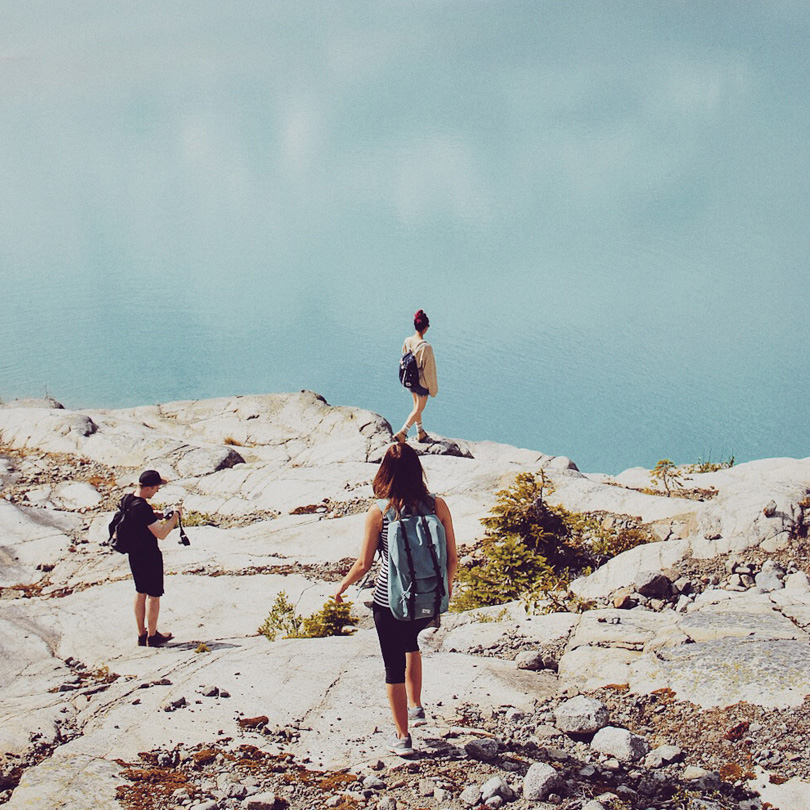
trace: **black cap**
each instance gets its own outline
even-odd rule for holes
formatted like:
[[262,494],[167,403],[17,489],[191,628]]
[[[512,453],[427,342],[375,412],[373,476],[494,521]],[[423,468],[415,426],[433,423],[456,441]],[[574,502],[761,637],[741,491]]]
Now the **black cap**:
[[160,474],[155,470],[150,469],[143,472],[139,478],[139,482],[142,487],[148,487],[166,484],[169,483],[162,478]]

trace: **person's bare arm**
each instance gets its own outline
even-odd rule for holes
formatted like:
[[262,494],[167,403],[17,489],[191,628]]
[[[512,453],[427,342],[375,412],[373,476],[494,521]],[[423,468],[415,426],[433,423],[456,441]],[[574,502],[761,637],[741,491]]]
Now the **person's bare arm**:
[[158,520],[148,526],[149,529],[158,540],[164,540],[177,525],[182,514],[178,511],[174,511],[172,517],[167,520]]
[[436,513],[444,527],[446,540],[447,552],[447,575],[449,587],[449,596],[452,596],[453,589],[453,585],[458,566],[458,559],[455,535],[451,516],[449,508],[444,500],[440,497],[436,497],[435,502]]
[[342,601],[342,595],[348,587],[360,580],[370,569],[379,543],[379,539],[382,529],[383,517],[377,505],[372,505],[367,512],[365,523],[363,540],[359,556],[341,582],[334,594],[335,601],[339,603]]

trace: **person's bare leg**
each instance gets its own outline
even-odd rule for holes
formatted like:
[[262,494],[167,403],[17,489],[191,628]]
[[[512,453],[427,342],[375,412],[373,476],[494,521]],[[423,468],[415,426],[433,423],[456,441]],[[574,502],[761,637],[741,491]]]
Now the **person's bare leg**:
[[417,399],[415,415],[413,420],[417,428],[417,439],[420,440],[427,435],[424,430],[422,424],[422,414],[424,411],[428,400],[428,396],[420,396],[414,395]]
[[146,594],[136,593],[134,603],[134,610],[137,628],[139,637],[144,635],[147,632],[145,623],[146,615]]
[[421,652],[417,651],[406,653],[406,680],[405,684],[406,688],[408,702],[408,706],[413,707],[417,707],[421,706],[422,675],[422,665]]
[[157,626],[160,607],[160,597],[156,597],[148,596],[146,599],[146,622],[149,636],[153,636],[157,631]]
[[393,437],[400,442],[405,442],[407,439],[407,432],[417,419],[421,419],[421,411],[424,410],[424,404],[420,405],[419,401],[421,397],[412,391],[413,408],[400,431]]
[[388,700],[395,726],[397,735],[400,739],[408,736],[408,722],[406,685],[403,682],[398,684],[386,684],[386,688]]

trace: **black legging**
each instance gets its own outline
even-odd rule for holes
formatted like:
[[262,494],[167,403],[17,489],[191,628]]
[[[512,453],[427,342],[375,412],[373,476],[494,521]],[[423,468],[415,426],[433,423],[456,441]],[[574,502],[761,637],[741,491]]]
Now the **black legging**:
[[404,621],[396,619],[390,609],[374,603],[373,608],[373,614],[382,654],[385,668],[385,683],[390,684],[405,683],[406,653],[419,651],[417,635],[432,622],[433,618],[424,618],[411,621]]

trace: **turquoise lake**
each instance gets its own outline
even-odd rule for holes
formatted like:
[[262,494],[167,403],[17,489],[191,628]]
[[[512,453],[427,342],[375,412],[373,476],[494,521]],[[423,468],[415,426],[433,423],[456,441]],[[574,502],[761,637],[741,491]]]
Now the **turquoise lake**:
[[377,410],[398,429],[411,399],[399,386],[395,369],[416,308],[429,313],[441,389],[426,410],[424,426],[443,435],[500,441],[572,457],[582,470],[612,472],[668,457],[677,462],[810,455],[805,408],[810,401],[808,264],[810,255],[810,5],[804,2],[452,2],[328,2],[58,2],[0,2],[0,399],[51,394],[69,407],[115,407],[244,393],[316,390],[330,402]]

